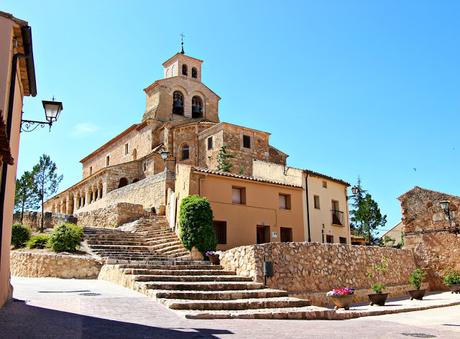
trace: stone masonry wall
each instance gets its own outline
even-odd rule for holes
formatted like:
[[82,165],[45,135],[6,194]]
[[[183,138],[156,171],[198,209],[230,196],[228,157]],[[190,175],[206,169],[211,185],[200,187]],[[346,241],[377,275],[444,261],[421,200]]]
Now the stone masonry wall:
[[145,178],[139,181],[117,189],[108,193],[102,198],[78,210],[78,214],[102,208],[117,203],[123,202],[133,204],[139,204],[146,208],[154,207],[159,210],[160,205],[165,205],[166,179],[165,172]]
[[[25,211],[22,219],[22,223],[21,220],[20,213],[14,213],[13,223],[21,223],[26,226],[34,230],[40,229],[41,223],[41,213],[34,211]],[[76,219],[73,216],[48,212],[44,212],[44,228],[52,228],[58,225],[69,222],[76,223]]]
[[[431,289],[444,289],[446,288],[442,282],[442,278],[446,269],[453,269],[460,272],[460,237],[455,231],[455,225],[460,226],[460,215],[457,210],[460,205],[460,197],[450,195],[425,189],[416,187],[400,197],[403,218],[404,248],[413,250],[418,265],[426,269],[428,274],[427,279]],[[450,201],[451,226],[449,223],[447,216],[441,208],[439,202],[445,200]]]
[[[224,252],[221,258],[221,264],[225,269],[234,270],[240,275],[252,277],[255,281],[263,282],[263,259],[273,262],[274,276],[266,279],[269,287],[287,290],[291,295],[308,298],[315,304],[322,305],[327,303],[325,293],[333,288],[342,287],[352,287],[356,289],[355,302],[367,300],[366,294],[371,292],[370,288],[373,283],[380,282],[386,285],[385,290],[395,296],[405,294],[407,289],[412,289],[408,285],[409,274],[416,268],[412,252],[408,250],[404,250],[376,247],[354,246],[335,244],[303,243],[271,243],[239,247]],[[381,263],[382,259],[387,259],[389,268],[388,272],[383,275],[376,275],[376,279],[369,278],[368,273],[373,272],[372,265]]]
[[48,253],[40,253],[33,251],[16,251],[11,251],[10,266],[12,276],[29,277],[53,277],[64,278],[87,279],[96,279],[103,264],[89,256]]
[[79,226],[92,227],[114,228],[124,224],[138,219],[146,214],[142,205],[138,204],[122,203],[117,203],[105,207],[89,211],[90,212],[83,212],[78,214],[78,219],[77,223]]

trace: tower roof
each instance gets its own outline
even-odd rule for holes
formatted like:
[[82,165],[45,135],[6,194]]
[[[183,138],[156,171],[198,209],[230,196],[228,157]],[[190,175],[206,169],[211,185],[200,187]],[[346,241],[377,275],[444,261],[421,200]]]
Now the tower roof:
[[165,68],[175,60],[178,59],[188,60],[192,60],[196,62],[203,63],[203,60],[202,60],[192,57],[186,55],[181,53],[177,53],[171,57],[162,64]]

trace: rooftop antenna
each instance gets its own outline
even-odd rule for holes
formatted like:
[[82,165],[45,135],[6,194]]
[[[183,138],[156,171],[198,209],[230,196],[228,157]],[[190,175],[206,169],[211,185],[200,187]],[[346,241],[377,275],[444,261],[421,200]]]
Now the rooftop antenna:
[[179,53],[184,54],[185,54],[184,49],[184,41],[183,41],[185,36],[182,32],[180,35],[181,39],[181,52]]

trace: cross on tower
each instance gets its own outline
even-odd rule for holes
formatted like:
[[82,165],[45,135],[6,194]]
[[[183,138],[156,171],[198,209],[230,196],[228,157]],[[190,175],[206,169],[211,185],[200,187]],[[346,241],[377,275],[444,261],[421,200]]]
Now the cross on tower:
[[182,32],[180,35],[181,39],[181,52],[179,53],[184,54],[185,54],[184,49],[184,41],[183,41],[185,36]]

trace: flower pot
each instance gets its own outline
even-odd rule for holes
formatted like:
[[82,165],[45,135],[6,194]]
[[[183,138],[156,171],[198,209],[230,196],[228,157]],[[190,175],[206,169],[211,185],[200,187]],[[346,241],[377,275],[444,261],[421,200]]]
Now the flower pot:
[[345,295],[343,296],[329,296],[329,297],[334,305],[336,310],[340,308],[345,308],[343,309],[348,310],[353,300],[353,295]]
[[368,294],[369,300],[370,300],[370,304],[372,307],[375,303],[375,305],[384,306],[387,298],[388,297],[388,293],[377,293],[373,294]]
[[450,285],[448,286],[451,291],[451,293],[453,293],[460,294],[460,284],[452,284],[454,285]]
[[217,254],[209,254],[211,255],[207,255],[207,256],[212,264],[215,265],[219,265],[220,263],[219,255]]
[[422,300],[425,294],[425,289],[420,289],[416,290],[409,290],[408,293],[410,296],[410,300],[416,299],[417,300]]

